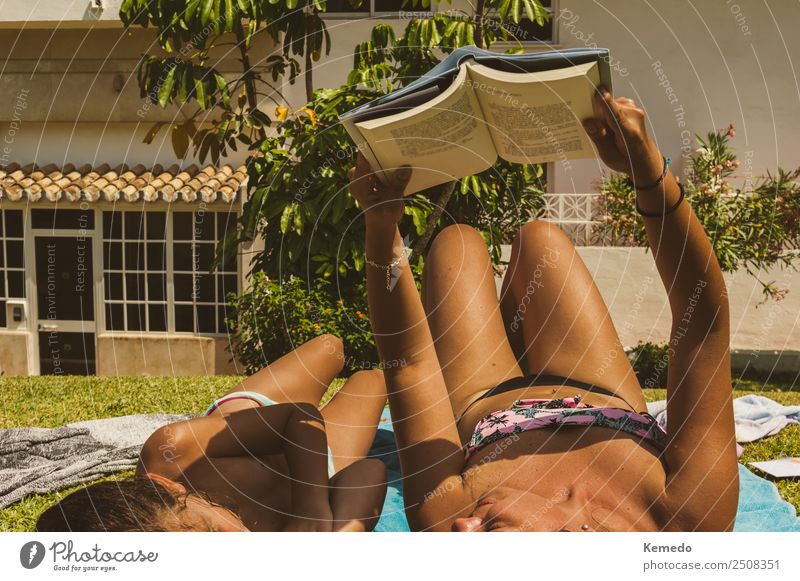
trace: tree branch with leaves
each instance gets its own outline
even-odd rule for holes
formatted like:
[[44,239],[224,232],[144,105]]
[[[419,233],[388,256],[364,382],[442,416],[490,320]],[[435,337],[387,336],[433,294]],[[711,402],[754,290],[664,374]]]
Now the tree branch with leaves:
[[[177,157],[185,158],[191,145],[193,155],[203,161],[208,157],[215,163],[242,144],[249,149],[253,143],[264,139],[273,120],[260,108],[266,100],[272,107],[287,104],[276,84],[286,76],[292,84],[305,68],[306,95],[313,95],[313,63],[330,52],[330,38],[321,15],[325,10],[325,0],[127,0],[120,7],[120,18],[127,27],[151,27],[156,29],[159,52],[143,55],[138,70],[138,80],[141,96],[164,109],[173,104],[179,110],[174,121],[154,123],[147,132],[145,142],[151,142],[162,129],[167,128],[172,132],[172,146]],[[253,62],[251,55],[255,40],[264,35],[275,48],[260,62]],[[232,51],[238,54],[239,70],[222,72],[218,69]]]

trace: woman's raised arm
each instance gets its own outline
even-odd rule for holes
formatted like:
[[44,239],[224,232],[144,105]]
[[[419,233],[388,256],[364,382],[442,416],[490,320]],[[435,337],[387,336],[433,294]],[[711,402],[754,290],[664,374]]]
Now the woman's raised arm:
[[636,190],[638,211],[643,217],[648,240],[661,278],[668,294],[672,320],[669,348],[668,387],[668,427],[669,443],[665,454],[668,470],[666,493],[675,518],[690,528],[719,530],[731,528],[736,511],[738,486],[732,406],[729,343],[729,317],[727,293],[721,270],[708,237],[688,203],[683,200],[682,190],[646,129],[645,113],[630,99],[613,97],[608,91],[601,90],[596,97],[595,118],[583,123],[603,160],[610,168],[629,174]]
[[413,530],[429,530],[443,527],[464,508],[461,475],[464,459],[453,413],[422,304],[397,226],[403,212],[402,191],[410,176],[410,169],[396,171],[393,186],[387,187],[380,184],[364,158],[359,155],[357,166],[350,171],[350,190],[365,212],[366,234],[367,282],[370,320],[384,370],[402,470],[406,512]]

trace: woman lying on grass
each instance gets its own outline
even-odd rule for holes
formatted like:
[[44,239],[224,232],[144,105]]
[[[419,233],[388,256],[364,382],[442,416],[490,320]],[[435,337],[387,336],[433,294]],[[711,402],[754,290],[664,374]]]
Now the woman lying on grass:
[[40,531],[364,531],[373,529],[380,515],[386,488],[385,468],[381,461],[365,457],[374,438],[378,421],[386,402],[386,390],[381,370],[355,373],[320,412],[316,405],[345,362],[340,339],[326,334],[308,342],[247,379],[210,406],[205,416],[161,427],[144,444],[135,476],[129,480],[100,482],[74,492],[43,513],[35,528]]
[[481,234],[467,226],[450,226],[438,236],[426,257],[421,301],[396,226],[403,213],[402,191],[411,169],[395,172],[393,188],[381,186],[362,157],[351,173],[351,191],[365,211],[370,317],[385,371],[403,473],[406,510],[412,529],[468,531],[656,531],[731,530],[736,515],[738,488],[730,378],[728,302],[722,274],[705,233],[646,128],[645,115],[631,100],[601,91],[595,101],[595,118],[584,123],[604,162],[613,170],[629,173],[637,191],[637,202],[661,279],[667,291],[673,320],[668,367],[668,432],[664,434],[647,411],[642,392],[617,336],[606,306],[587,269],[565,233],[543,221],[530,222],[517,234],[499,302],[491,263]]

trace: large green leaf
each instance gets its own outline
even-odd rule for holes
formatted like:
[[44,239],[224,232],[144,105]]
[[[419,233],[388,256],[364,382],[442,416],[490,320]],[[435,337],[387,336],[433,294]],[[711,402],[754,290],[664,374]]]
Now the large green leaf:
[[147,132],[143,140],[144,144],[151,144],[155,137],[159,132],[166,124],[163,122],[158,122],[153,125],[150,128]]
[[189,135],[183,125],[173,125],[172,128],[172,136],[171,134],[173,150],[177,158],[182,159],[184,158],[189,146]]
[[158,91],[159,99],[159,105],[164,109],[172,99],[172,93],[177,65],[173,65],[164,79]]
[[204,77],[195,77],[194,80],[195,98],[202,109],[207,109],[208,107],[207,97]]
[[201,24],[206,25],[214,16],[214,12],[218,5],[218,0],[204,0],[202,7],[201,16]]
[[215,70],[214,75],[217,90],[220,94],[223,104],[226,108],[230,106],[230,97],[227,82],[223,76]]
[[177,96],[181,103],[185,103],[188,99],[191,92],[191,88],[193,84],[193,68],[191,63],[187,63],[185,66],[181,67],[180,78],[178,81],[178,85]]
[[226,30],[231,31],[233,30],[234,22],[234,18],[236,15],[233,4],[233,0],[225,0],[225,14]]

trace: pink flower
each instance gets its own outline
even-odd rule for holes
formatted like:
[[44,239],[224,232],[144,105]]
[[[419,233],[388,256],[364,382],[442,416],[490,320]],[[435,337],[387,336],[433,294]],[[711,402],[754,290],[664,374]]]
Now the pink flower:
[[732,138],[735,137],[736,133],[735,129],[733,124],[730,124],[726,132],[727,136]]
[[770,293],[775,301],[781,301],[785,299],[788,293],[788,289],[776,289]]

